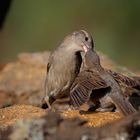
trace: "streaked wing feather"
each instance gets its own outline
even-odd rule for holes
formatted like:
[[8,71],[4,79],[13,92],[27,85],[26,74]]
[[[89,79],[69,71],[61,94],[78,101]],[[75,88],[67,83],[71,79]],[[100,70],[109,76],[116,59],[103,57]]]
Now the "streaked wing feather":
[[92,71],[86,70],[79,73],[79,74],[75,80],[71,88],[70,92],[70,96],[71,104],[76,107],[76,106],[78,107],[80,106],[89,100],[90,96],[90,95],[92,92],[92,90],[103,88],[107,88],[108,87],[104,80],[98,75],[99,74]]
[[136,88],[134,87],[140,87],[140,84],[134,79],[121,74],[110,70],[107,70],[113,77],[118,83],[122,83],[126,85],[127,86]]

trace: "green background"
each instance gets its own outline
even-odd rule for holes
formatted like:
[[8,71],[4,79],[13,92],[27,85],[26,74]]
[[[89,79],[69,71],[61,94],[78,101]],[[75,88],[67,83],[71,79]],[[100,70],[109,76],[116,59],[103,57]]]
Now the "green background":
[[54,48],[59,45],[65,36],[75,30],[84,29],[91,33],[93,36],[96,50],[98,50],[108,55],[119,64],[134,69],[140,69],[140,0],[122,0],[84,0],[62,0],[58,1],[48,0],[14,0],[12,4],[5,23],[4,28],[0,33],[0,63],[5,63],[9,61],[13,61],[18,53],[23,52],[34,52],[39,51],[50,50]]

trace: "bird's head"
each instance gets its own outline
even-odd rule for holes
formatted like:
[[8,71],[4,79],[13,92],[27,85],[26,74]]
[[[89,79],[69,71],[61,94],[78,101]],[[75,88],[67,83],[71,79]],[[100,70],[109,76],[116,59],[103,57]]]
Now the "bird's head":
[[79,30],[81,31],[75,31],[72,35],[73,39],[75,43],[75,45],[76,43],[79,48],[79,50],[83,52],[84,50],[85,53],[90,49],[94,47],[92,36],[85,31],[83,30]]
[[[76,52],[85,52],[85,54],[88,50],[93,48],[94,46],[92,36],[89,34],[84,30],[79,30],[81,31],[76,31],[66,37],[64,41],[65,45],[66,46],[70,49]],[[71,45],[68,45],[69,44]]]

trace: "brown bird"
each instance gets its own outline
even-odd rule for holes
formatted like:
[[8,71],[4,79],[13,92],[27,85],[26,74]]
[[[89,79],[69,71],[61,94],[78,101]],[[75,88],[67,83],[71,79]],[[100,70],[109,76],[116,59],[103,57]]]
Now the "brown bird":
[[81,55],[80,52],[84,52],[86,53],[93,45],[92,37],[85,31],[83,30],[79,30],[81,31],[76,31],[66,37],[60,46],[53,51],[50,56],[49,59],[47,66],[47,76],[45,84],[46,92],[46,94],[43,100],[43,103],[42,108],[47,108],[47,107],[51,108],[51,104],[57,99],[62,98],[60,97],[67,96],[70,92],[70,88],[75,79],[75,78],[79,72],[82,61]]
[[88,103],[93,108],[89,108],[89,112],[91,109],[92,111],[98,109],[96,108],[108,109],[113,106],[115,105],[120,112],[124,115],[127,115],[136,112],[136,110],[130,103],[123,95],[121,87],[121,83],[125,85],[127,87],[135,88],[140,87],[140,85],[132,79],[122,75],[109,70],[105,70],[101,65],[100,63],[100,59],[97,53],[93,50],[90,50],[86,53],[85,58],[85,68],[78,75],[73,84],[71,88],[70,96],[71,104],[75,107],[79,107],[85,103]]

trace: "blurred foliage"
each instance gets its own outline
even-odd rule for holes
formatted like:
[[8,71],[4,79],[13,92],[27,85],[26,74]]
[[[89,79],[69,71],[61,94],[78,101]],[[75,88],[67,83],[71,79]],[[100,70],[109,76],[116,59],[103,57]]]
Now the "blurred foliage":
[[39,51],[50,50],[60,44],[64,37],[66,35],[78,29],[85,29],[93,35],[96,49],[105,53],[108,55],[120,64],[128,67],[136,69],[140,68],[140,61],[139,63],[140,55],[140,1],[136,0],[132,1],[128,0],[110,0],[106,1],[94,0],[78,0],[80,1],[72,0],[68,1],[64,0],[59,1],[43,0],[13,0],[10,11],[7,17],[4,28],[0,33],[0,63],[4,63],[8,61],[12,61],[19,52],[32,52]]

